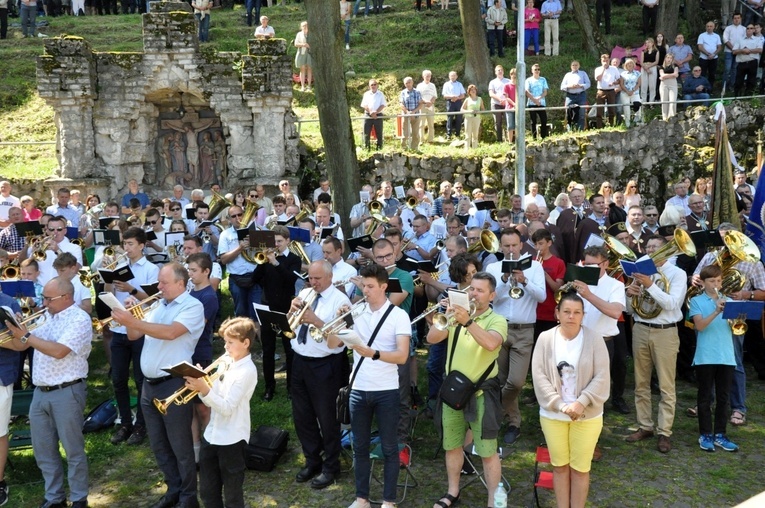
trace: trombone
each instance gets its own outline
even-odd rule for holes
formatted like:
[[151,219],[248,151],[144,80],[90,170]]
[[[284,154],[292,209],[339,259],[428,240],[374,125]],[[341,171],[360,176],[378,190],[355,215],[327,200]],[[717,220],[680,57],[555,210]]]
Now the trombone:
[[[18,323],[20,327],[26,326],[27,331],[31,331],[43,324],[48,319],[45,315],[46,309],[44,308],[30,314]],[[14,337],[10,329],[5,329],[0,335],[0,344],[3,344],[13,340]]]
[[[172,404],[183,405],[191,401],[198,393],[198,391],[183,386],[165,399],[154,398],[153,403],[156,408],[162,415],[166,415],[168,409]],[[233,362],[231,357],[226,354],[224,354],[204,369],[205,375],[201,377],[206,381],[209,386],[226,372]]]
[[[148,314],[156,308],[162,295],[161,293],[157,293],[145,299],[126,309],[137,319],[144,320]],[[107,325],[111,328],[119,326],[114,324],[114,317],[109,317],[104,319],[93,318],[92,325],[97,332],[102,332]]]
[[323,327],[318,328],[313,325],[309,326],[308,333],[315,341],[320,343],[330,335],[334,335],[341,331],[347,327],[346,318],[352,316],[360,314],[366,304],[366,297],[361,298],[363,299],[353,305],[346,311],[327,323]]
[[[116,269],[119,264],[127,258],[127,253],[123,252],[117,256],[111,262],[106,264],[102,266],[102,269],[111,271]],[[107,256],[105,249],[104,255]],[[112,249],[112,253],[115,251]]]

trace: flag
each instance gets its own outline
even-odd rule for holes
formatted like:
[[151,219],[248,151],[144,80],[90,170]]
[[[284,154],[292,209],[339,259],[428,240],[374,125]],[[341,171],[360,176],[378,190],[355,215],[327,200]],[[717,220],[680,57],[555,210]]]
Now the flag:
[[762,171],[765,170],[765,163],[759,170],[759,176],[756,185],[755,193],[750,214],[746,219],[747,226],[746,233],[754,242],[759,247],[761,252],[765,251],[765,176]]
[[733,182],[731,159],[726,121],[725,108],[719,101],[716,105],[715,118],[716,122],[715,155],[713,178],[714,185],[712,195],[712,226],[715,230],[720,223],[727,222],[737,224],[739,219]]

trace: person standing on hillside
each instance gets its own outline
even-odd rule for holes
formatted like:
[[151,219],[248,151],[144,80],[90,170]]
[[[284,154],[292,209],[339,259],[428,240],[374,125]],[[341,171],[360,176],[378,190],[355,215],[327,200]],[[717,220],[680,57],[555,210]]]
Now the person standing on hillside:
[[401,106],[403,125],[403,132],[402,147],[404,150],[409,149],[416,152],[419,148],[420,136],[419,130],[420,118],[419,114],[423,105],[422,95],[413,86],[413,78],[408,76],[404,78],[405,88],[400,92],[399,101]]
[[495,66],[495,78],[488,84],[488,89],[491,100],[491,110],[502,110],[494,114],[494,124],[497,138],[497,142],[501,143],[503,139],[503,120],[505,117],[504,111],[506,106],[505,85],[510,84],[510,80],[504,77],[504,68],[500,65]]
[[542,4],[541,11],[542,16],[544,19],[544,38],[545,36],[544,51],[546,56],[559,56],[559,18],[562,11],[562,6],[559,0],[547,0]]
[[507,22],[507,16],[506,9],[502,7],[499,0],[494,0],[493,6],[488,9],[485,20],[488,34],[488,39],[490,52],[490,56],[494,56],[496,47],[496,53],[500,58],[504,57],[503,39],[504,35],[504,27]]
[[425,141],[425,131],[427,127],[427,139],[428,143],[432,143],[434,139],[434,124],[435,102],[438,96],[436,86],[431,82],[432,74],[430,70],[424,70],[422,74],[423,81],[417,85],[416,90],[421,94],[422,104],[422,109],[424,116],[420,122],[420,139]]
[[[466,94],[465,87],[457,80],[458,74],[454,71],[450,71],[449,76],[449,80],[443,85],[442,92],[442,96],[446,101],[446,112],[457,112],[461,110]],[[446,120],[447,140],[451,139],[452,135],[459,138],[462,125],[462,115],[449,115]]]
[[374,129],[377,141],[377,149],[381,150],[383,146],[383,124],[382,111],[387,105],[384,95],[379,89],[377,80],[370,78],[369,85],[369,90],[364,93],[360,107],[364,110],[365,117],[364,124],[364,144],[366,149],[370,149],[370,139],[372,130]]

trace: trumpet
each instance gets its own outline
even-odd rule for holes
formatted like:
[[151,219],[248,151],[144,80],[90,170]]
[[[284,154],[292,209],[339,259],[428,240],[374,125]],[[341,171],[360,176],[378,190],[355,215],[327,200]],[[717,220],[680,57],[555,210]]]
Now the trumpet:
[[[165,399],[153,398],[153,404],[162,415],[166,415],[168,409],[172,404],[183,405],[191,401],[199,392],[183,386]],[[206,374],[202,377],[207,383],[210,387],[214,381],[223,375],[233,362],[231,357],[226,354],[224,354],[203,370]]]
[[39,262],[45,260],[47,256],[46,252],[48,243],[53,237],[43,235],[34,238],[31,245],[35,248],[32,255],[35,260]]
[[[518,300],[524,296],[525,292],[518,284],[514,274],[509,274],[512,281],[511,288],[509,291],[509,295],[511,299]],[[512,254],[510,258],[512,261]]]
[[[47,318],[45,315],[46,309],[44,308],[26,316],[23,320],[19,321],[19,325],[26,327],[27,331],[31,331],[40,326],[45,322]],[[14,337],[12,333],[8,328],[0,334],[0,344],[2,344],[11,341]]]
[[311,325],[308,330],[309,335],[317,342],[321,342],[327,338],[327,336],[336,334],[346,328],[346,318],[350,316],[358,315],[366,304],[366,297],[363,297],[360,301],[353,305],[348,310],[327,323],[322,328],[318,328]]
[[[144,320],[148,314],[156,308],[162,295],[161,293],[157,293],[145,299],[126,309],[137,319]],[[92,325],[97,332],[101,332],[107,325],[111,328],[121,325],[115,325],[113,316],[103,319],[93,318]]]
[[426,317],[434,312],[438,311],[441,304],[435,303],[428,306],[422,313],[412,320],[410,324],[413,325],[421,320],[426,318]]
[[319,295],[315,290],[311,289],[309,293],[304,300],[300,309],[288,315],[288,320],[291,331],[283,331],[282,333],[287,339],[295,338],[297,329],[301,326],[301,321],[306,311],[313,303]]
[[34,304],[32,297],[23,297],[19,300],[22,316],[27,317],[31,315]]
[[[118,265],[127,258],[127,254],[128,253],[124,252],[115,257],[111,262],[106,264],[102,266],[102,269],[107,270],[115,270]],[[104,252],[106,258],[106,249]],[[114,252],[113,248],[111,252]]]
[[[444,314],[437,314],[433,319],[433,326],[440,331],[446,331],[449,327],[453,327],[456,323],[455,313],[454,309],[451,309]],[[475,299],[471,299],[469,307],[469,316],[471,317],[475,315],[477,307],[476,308]]]
[[377,228],[381,224],[387,224],[391,221],[383,213],[384,208],[382,203],[378,201],[371,201],[367,206],[369,214],[372,220],[365,232],[365,234],[371,235]]
[[411,210],[415,209],[419,203],[418,199],[416,197],[412,196],[408,196],[405,202],[405,206]]

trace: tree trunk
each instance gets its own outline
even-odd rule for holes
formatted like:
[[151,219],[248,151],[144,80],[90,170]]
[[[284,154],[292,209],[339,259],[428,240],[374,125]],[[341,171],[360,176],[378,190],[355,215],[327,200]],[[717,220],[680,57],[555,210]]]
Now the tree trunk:
[[[357,197],[360,186],[360,173],[356,157],[354,137],[346,91],[346,83],[342,57],[343,33],[340,17],[339,2],[323,0],[306,0],[305,4],[309,26],[309,37],[310,51],[313,62],[314,91],[319,115],[321,133],[326,153],[326,173],[332,187],[334,196],[334,210],[341,217],[349,217],[352,206],[358,201]],[[345,236],[349,237],[351,231],[348,221],[343,221]]]
[[696,45],[698,34],[704,33],[706,21],[703,17],[704,13],[699,2],[691,1],[685,3],[685,14],[689,28],[689,33],[685,35],[686,43],[690,45],[696,51]]
[[[664,34],[666,43],[670,46],[674,44],[674,40],[678,32],[678,23],[680,4],[681,0],[664,0],[659,4],[660,9],[657,24],[657,33],[660,32]],[[695,34],[685,34],[686,43],[695,48],[695,41],[700,31]]]
[[576,34],[576,36],[582,35],[582,49],[594,57],[604,53],[610,53],[606,44],[596,24],[585,0],[573,0],[573,7],[574,17],[580,29],[580,34]]
[[[480,2],[473,0],[459,0],[459,5],[466,58],[464,78],[463,82],[475,84],[480,92],[487,92],[488,84],[494,77],[488,51],[486,34],[483,17],[481,17]],[[508,17],[511,17],[512,11],[508,11]]]

